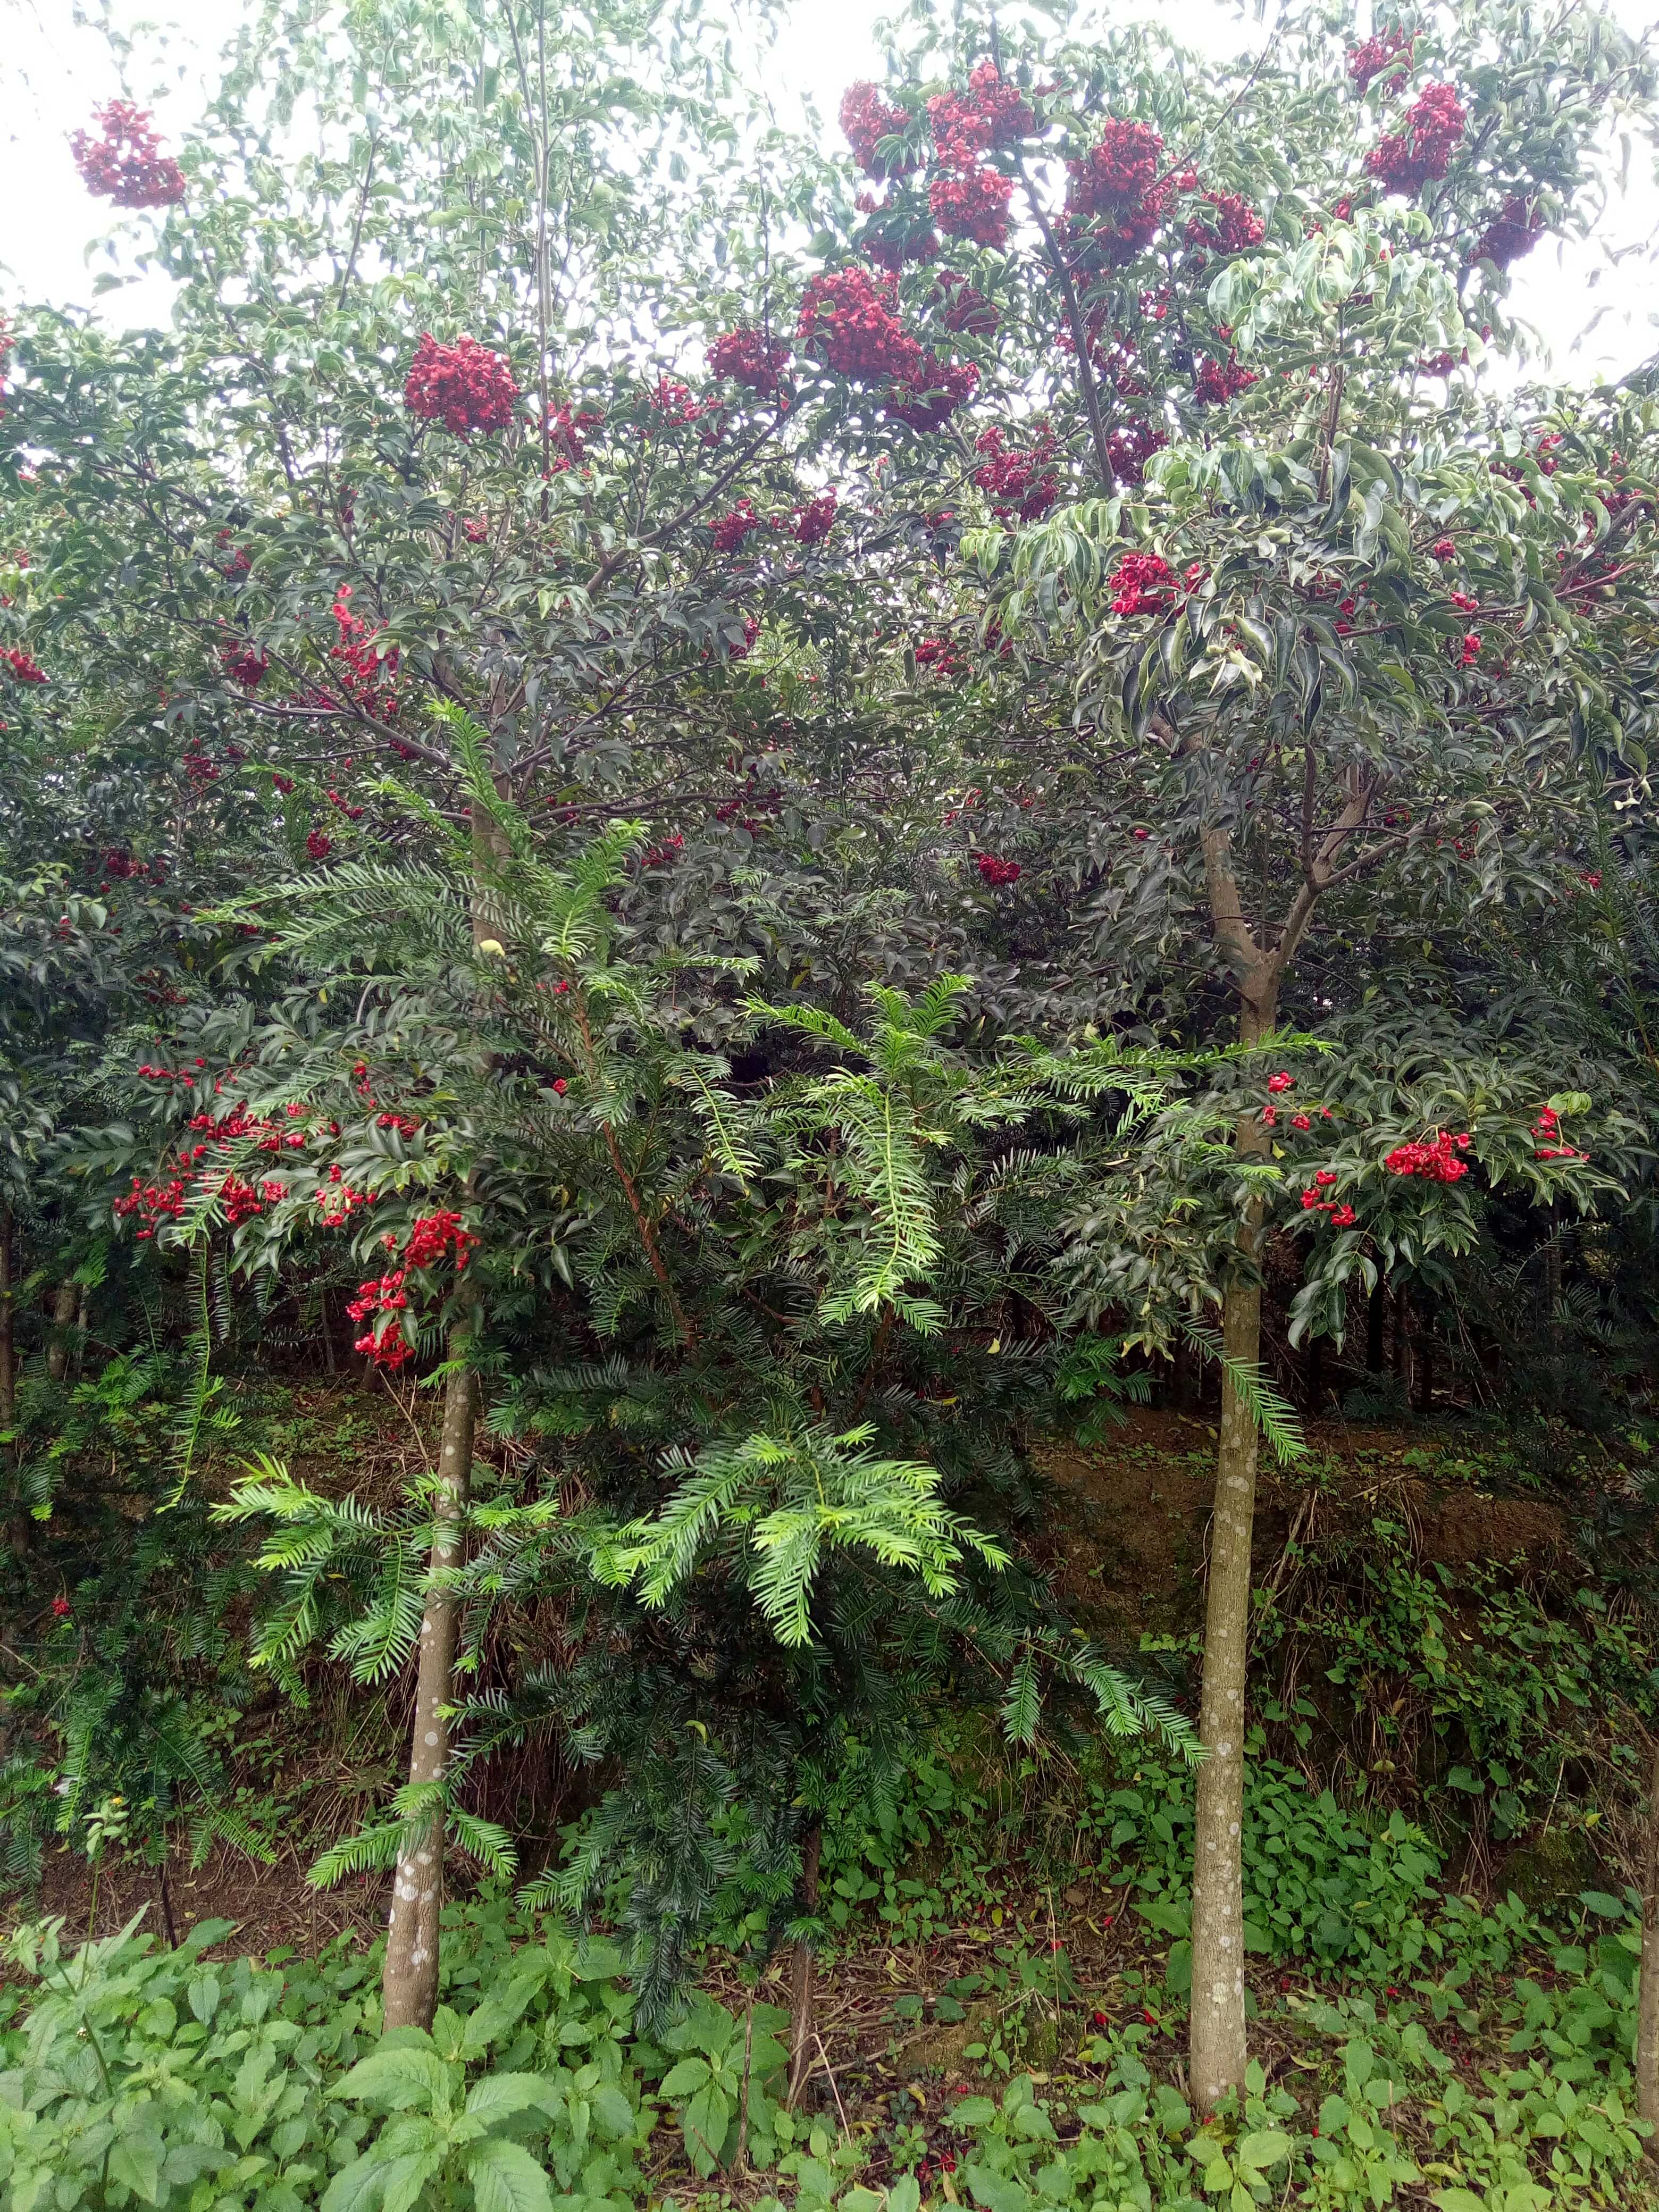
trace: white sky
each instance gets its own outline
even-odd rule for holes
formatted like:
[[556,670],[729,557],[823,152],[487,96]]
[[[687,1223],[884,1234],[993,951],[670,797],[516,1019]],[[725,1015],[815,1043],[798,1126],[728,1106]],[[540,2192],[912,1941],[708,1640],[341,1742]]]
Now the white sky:
[[[83,21],[82,0],[0,0],[0,206],[9,212],[0,238],[0,307],[9,298],[91,305],[94,276],[114,266],[106,246],[112,211],[86,193],[69,159],[68,133],[86,124],[94,106],[122,90],[102,33]],[[1649,257],[1659,239],[1659,185],[1646,173],[1637,174],[1593,243],[1540,245],[1516,271],[1515,307],[1539,330],[1543,364],[1575,381],[1617,375],[1659,351],[1659,316]],[[240,19],[246,0],[108,0],[117,21],[137,33],[127,90],[155,110],[159,129],[175,143],[203,106],[218,52]],[[811,91],[831,132],[841,90],[854,78],[878,73],[872,26],[891,0],[774,0],[784,23],[764,72],[781,121],[793,121],[793,101]],[[172,289],[160,276],[139,275],[97,305],[103,317],[135,326],[166,322]],[[1180,0],[1181,35],[1197,46],[1236,48],[1245,41],[1237,9],[1220,0]],[[1658,0],[1612,0],[1613,11],[1633,30],[1650,20]],[[122,232],[126,270],[147,227],[142,216]],[[1132,13],[1157,14],[1161,0],[1136,0]]]

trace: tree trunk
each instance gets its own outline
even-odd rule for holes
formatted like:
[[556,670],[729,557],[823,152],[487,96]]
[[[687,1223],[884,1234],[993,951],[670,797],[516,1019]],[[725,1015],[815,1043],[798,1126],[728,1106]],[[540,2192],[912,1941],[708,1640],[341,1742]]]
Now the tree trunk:
[[15,1295],[12,1269],[12,1218],[9,1208],[0,1200],[0,1429],[9,1430],[15,1426],[16,1417],[16,1371],[15,1332]]
[[1367,1319],[1366,1365],[1369,1372],[1380,1375],[1385,1368],[1384,1338],[1388,1291],[1380,1267],[1368,1298]]
[[77,1286],[72,1279],[58,1285],[53,1295],[52,1328],[47,1352],[47,1371],[52,1382],[64,1382],[70,1372],[76,1320],[80,1300]]
[[[1208,2112],[1228,2090],[1243,2088],[1247,2057],[1244,2002],[1242,1850],[1245,1705],[1258,1432],[1254,1415],[1224,1370],[1202,1669],[1200,1736],[1204,1755],[1197,1776],[1192,1925],[1192,1977],[1189,2072],[1191,2094],[1200,2112]],[[1225,1278],[1221,1334],[1229,1361],[1252,1366],[1260,1358],[1261,1292],[1256,1262],[1262,1234],[1262,1206],[1258,1199],[1249,1205],[1236,1237],[1238,1263]],[[1235,1132],[1236,1152],[1248,1159],[1271,1158],[1271,1138],[1259,1115],[1242,1116]],[[1240,1024],[1241,1041],[1249,1044],[1271,1030],[1277,1011],[1272,997],[1247,998]]]
[[[444,1824],[441,1810],[427,1820],[399,1854],[395,1874],[382,1984],[385,2028],[410,2025],[429,2029],[437,2002],[441,1911],[443,1894]],[[450,1729],[441,1710],[452,1700],[460,1607],[453,1590],[435,1585],[427,1595],[419,1644],[419,1665],[409,1771],[410,1784],[441,1783],[447,1767]],[[466,1336],[459,1329],[452,1334],[447,1352],[456,1364],[447,1382],[438,1470],[440,1489],[430,1564],[434,1578],[461,1565],[463,1549],[461,1522],[470,1493],[475,1405],[475,1380],[465,1360]]]
[[[791,1965],[791,2058],[787,2100],[792,2109],[800,2096],[811,2067],[816,2035],[815,1967],[812,1949],[806,1943],[799,1942],[793,1946]],[[816,1915],[818,1901],[822,1835],[821,1824],[815,1819],[803,1837],[801,1893],[804,1916]]]
[[[1638,2117],[1659,2124],[1659,1741],[1655,1743],[1650,1781],[1649,1814],[1642,1873],[1643,1931],[1638,1999],[1636,2064]],[[1659,2133],[1648,2141],[1649,2154],[1659,2157]]]

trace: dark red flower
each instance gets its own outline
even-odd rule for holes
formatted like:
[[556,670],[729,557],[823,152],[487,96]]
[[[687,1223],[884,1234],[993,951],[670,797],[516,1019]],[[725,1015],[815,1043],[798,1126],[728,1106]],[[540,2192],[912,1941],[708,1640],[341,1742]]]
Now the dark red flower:
[[54,1618],[61,1620],[70,1618],[72,1609],[70,1602],[66,1597],[60,1595],[53,1598],[51,1603],[51,1610]]
[[866,174],[877,179],[902,175],[915,166],[915,157],[901,149],[884,157],[876,151],[880,141],[899,137],[913,121],[911,112],[886,101],[874,85],[866,81],[850,85],[840,103],[839,119],[853,150],[855,163]]
[[768,339],[761,331],[746,326],[721,334],[708,349],[707,364],[710,375],[729,379],[767,398],[776,395],[780,386],[780,371],[789,358],[790,348],[785,341]]
[[975,856],[978,872],[983,882],[993,889],[1012,885],[1023,873],[1021,864],[986,853],[981,853]]
[[331,841],[321,830],[314,828],[308,832],[306,842],[307,854],[313,860],[319,860],[326,858],[332,850]]
[[497,432],[508,427],[519,391],[507,361],[466,335],[445,346],[428,332],[421,336],[404,387],[404,404],[422,419],[440,421],[455,435],[465,438],[477,432]]
[[1446,176],[1453,150],[1463,136],[1468,114],[1451,87],[1437,83],[1429,85],[1406,114],[1404,131],[1385,136],[1366,157],[1366,168],[1390,191],[1414,196],[1426,182]]
[[179,204],[185,197],[185,181],[177,161],[162,155],[149,112],[118,99],[94,110],[94,118],[103,136],[93,140],[83,131],[75,132],[70,142],[74,161],[88,190],[121,207],[137,209],[163,207]]

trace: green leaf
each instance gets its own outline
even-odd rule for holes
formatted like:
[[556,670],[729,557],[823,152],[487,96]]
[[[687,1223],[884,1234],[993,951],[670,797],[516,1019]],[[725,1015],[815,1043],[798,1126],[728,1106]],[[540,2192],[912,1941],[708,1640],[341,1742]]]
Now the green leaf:
[[110,2153],[109,2168],[112,2178],[130,2189],[146,2203],[158,2203],[162,2148],[157,2139],[147,2134],[125,2133],[118,2137]]
[[557,2087],[540,2075],[526,2072],[485,2075],[475,2083],[466,2097],[465,2110],[468,2117],[485,2120],[497,2119],[535,2106],[552,2112],[559,2109],[561,2100]]
[[1267,2171],[1290,2158],[1294,2149],[1293,2138],[1279,2130],[1267,2129],[1255,2130],[1245,2136],[1237,2144],[1235,2153],[1236,2161],[1258,2172]]
[[371,2099],[397,2110],[423,2102],[433,2112],[448,2110],[451,2098],[449,2071],[433,2050],[404,2046],[377,2050],[356,2064],[335,2087],[333,2094],[339,2097]]
[[472,2186],[477,2212],[552,2212],[553,2198],[547,2175],[531,2154],[520,2144],[492,2136],[477,2145],[466,2158],[466,2172]]

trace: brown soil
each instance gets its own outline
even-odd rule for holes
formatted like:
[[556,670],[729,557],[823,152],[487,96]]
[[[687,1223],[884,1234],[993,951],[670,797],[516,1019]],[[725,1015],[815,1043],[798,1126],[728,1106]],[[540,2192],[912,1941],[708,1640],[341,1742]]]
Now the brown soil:
[[[1216,1425],[1200,1417],[1139,1408],[1103,1447],[1049,1444],[1033,1455],[1058,1492],[1053,1518],[1033,1546],[1070,1609],[1103,1631],[1178,1632],[1197,1625],[1212,1497]],[[1394,1518],[1407,1528],[1419,1559],[1457,1568],[1480,1559],[1545,1566],[1564,1563],[1571,1552],[1566,1522],[1559,1508],[1543,1501],[1494,1495],[1468,1480],[1467,1464],[1449,1455],[1437,1467],[1436,1449],[1419,1437],[1333,1422],[1309,1425],[1310,1459],[1288,1471],[1263,1463],[1258,1493],[1255,1554],[1257,1578],[1271,1581],[1293,1528],[1299,1538],[1348,1516],[1360,1529],[1374,1518]]]

